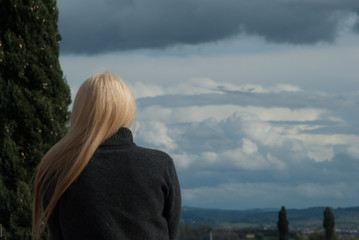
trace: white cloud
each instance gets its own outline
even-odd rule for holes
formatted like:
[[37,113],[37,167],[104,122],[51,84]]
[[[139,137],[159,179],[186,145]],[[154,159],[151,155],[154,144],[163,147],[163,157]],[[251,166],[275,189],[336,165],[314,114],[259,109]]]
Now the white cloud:
[[331,145],[346,144],[349,139],[350,135],[338,134],[308,134],[298,133],[290,136],[291,138],[299,140],[306,143],[307,146],[319,144],[322,145]]
[[192,89],[196,87],[203,90],[207,89],[207,91],[199,92],[200,93],[217,93],[221,91],[237,91],[241,92],[262,93],[271,93],[290,92],[294,92],[301,91],[300,87],[288,84],[277,84],[272,87],[265,87],[259,84],[236,84],[229,82],[217,81],[207,78],[193,78],[188,84],[186,84],[187,88]]
[[[350,145],[352,140],[358,137],[341,134],[334,134],[330,135],[326,134],[303,134],[302,130],[312,130],[317,128],[317,126],[300,125],[286,126],[288,127],[278,126],[274,126],[270,123],[259,120],[256,116],[250,115],[244,115],[247,116],[241,119],[243,126],[243,130],[247,135],[263,144],[263,145],[271,147],[281,147],[285,142],[289,142],[293,151],[301,151],[305,152],[307,156],[317,162],[327,161],[331,161],[335,154],[333,146],[345,144]],[[351,153],[355,152],[356,147],[351,147],[347,150]],[[294,141],[292,140],[300,140],[298,141]]]
[[179,154],[173,153],[171,155],[174,160],[176,166],[179,170],[186,169],[196,161],[197,157],[196,155],[184,153]]
[[138,119],[141,119],[141,121],[162,121],[168,123],[175,123],[196,122],[200,122],[212,118],[217,120],[221,120],[226,118],[232,114],[237,110],[241,108],[234,105],[212,105],[208,106],[199,106],[183,107],[173,108],[158,106],[152,106],[142,109],[138,113]]
[[317,144],[317,145],[312,146],[308,146],[307,154],[309,158],[310,158],[317,162],[327,161],[331,161],[335,154],[333,148],[331,147],[322,146]]
[[156,121],[170,123],[170,121],[173,117],[172,118],[174,110],[175,109],[170,108],[166,108],[161,106],[155,105],[143,109],[139,109],[137,112],[136,117],[139,121],[146,122]]
[[140,110],[138,113],[138,118],[142,120],[153,121],[162,121],[170,123],[193,122],[200,122],[210,118],[220,121],[226,119],[235,113],[241,114],[253,115],[261,121],[310,121],[319,120],[326,111],[319,109],[302,109],[292,110],[288,108],[271,108],[247,106],[245,107],[238,105],[229,104],[217,105],[213,105],[200,106],[178,107],[163,107],[158,105],[154,106],[150,106]]
[[218,81],[217,82],[209,78],[193,78],[188,80],[182,81],[178,84],[166,87],[162,85],[158,85],[150,83],[144,82],[128,82],[128,85],[136,98],[151,97],[166,95],[170,94],[193,95],[215,93],[220,94],[225,92],[222,91],[237,91],[241,92],[262,93],[269,93],[292,92],[296,92],[302,90],[297,86],[286,84],[277,84],[271,87],[264,87],[258,84],[245,84],[239,85],[228,82]]
[[253,154],[258,152],[258,146],[254,143],[248,139],[245,138],[241,140],[243,141],[242,149],[245,154]]
[[291,92],[296,92],[301,91],[301,88],[297,86],[288,84],[276,84],[275,86],[269,87],[265,87],[259,84],[248,84],[236,85],[228,83],[221,85],[224,90],[233,91],[249,92],[256,93],[270,93]]
[[248,135],[250,137],[258,141],[262,144],[268,146],[275,146],[282,145],[284,140],[285,140],[285,130],[281,127],[274,127],[272,124],[262,121],[256,116],[252,114],[247,114],[239,116],[245,116],[239,118],[239,121],[241,121],[242,127],[242,131]]
[[163,88],[157,85],[141,82],[136,82],[134,83],[130,82],[127,84],[133,94],[136,99],[138,98],[147,97],[152,97],[161,95],[165,94],[165,92]]
[[139,82],[129,82],[128,84],[136,99],[147,97],[153,97],[158,96],[175,94],[188,95],[192,95],[212,93],[219,93],[216,89],[219,85],[212,80],[207,78],[197,78],[191,79],[183,82],[174,86],[166,87],[162,85],[157,85],[149,83]]
[[241,147],[224,151],[220,156],[222,159],[226,159],[232,165],[240,169],[252,170],[275,169],[283,169],[286,165],[268,152],[265,157],[259,152],[257,144],[248,139],[245,138],[241,140],[243,142]]
[[285,163],[274,156],[273,156],[269,153],[268,152],[266,158],[268,162],[271,165],[269,166],[274,166],[269,168],[278,169],[284,169],[286,168],[286,164]]
[[218,154],[215,152],[202,152],[200,155],[200,159],[201,159],[206,162],[210,164],[213,164],[217,162],[218,160]]
[[244,154],[243,149],[241,148],[237,148],[239,149],[228,150],[223,153],[223,156],[229,159],[234,166],[241,169],[254,170],[258,169],[262,169],[267,166],[265,166],[265,159],[259,154],[254,154],[250,155],[248,154]]
[[[202,152],[200,151],[192,153],[189,153],[182,151],[179,144],[176,149],[172,148],[170,153],[179,169],[187,169],[191,168],[198,169],[224,169],[228,168],[233,169],[241,169],[253,171],[275,169],[285,169],[286,164],[270,153],[263,154],[259,152],[258,146],[255,143],[248,139],[244,138],[240,147],[226,150],[220,149],[216,149],[216,152],[212,151],[206,151]],[[170,149],[168,146],[167,149]]]
[[248,107],[247,106],[246,111],[247,112],[257,115],[258,118],[263,121],[312,121],[320,119],[322,114],[326,112],[325,111],[320,109],[312,109],[306,108],[293,110],[289,108],[280,108],[276,107],[272,108],[254,107]]
[[155,147],[165,149],[163,150],[171,151],[177,148],[177,145],[175,141],[169,136],[167,127],[164,123],[151,121],[153,122],[137,122],[136,125],[136,137],[140,138],[145,142]]
[[[320,120],[323,115],[328,113],[324,110],[308,109],[293,110],[285,108],[276,108],[244,107],[233,105],[212,105],[171,108],[158,106],[147,107],[139,111],[139,116],[142,135],[139,136],[145,143],[166,149],[177,157],[177,164],[182,169],[187,169],[192,166],[199,168],[207,168],[220,167],[226,165],[234,168],[255,171],[266,169],[283,169],[288,166],[277,154],[281,152],[293,153],[293,157],[288,155],[284,161],[298,161],[300,156],[302,161],[308,158],[316,162],[330,161],[335,157],[334,146],[345,144],[350,144],[359,137],[342,134],[331,135],[302,133],[306,131],[314,130],[322,126],[303,124],[276,124],[266,121],[272,119],[287,121],[293,120],[302,121]],[[208,130],[204,127],[203,131],[208,132],[209,128],[221,131],[228,128],[232,128],[232,144],[239,141],[238,145],[220,147],[210,139],[197,142],[195,147],[185,148],[178,142],[181,138],[186,144],[190,144],[193,139],[185,134],[188,125],[180,125],[184,123],[192,123],[191,135],[202,134],[201,126],[209,126]],[[355,154],[355,148],[351,147],[347,151]],[[263,112],[270,114],[271,110],[273,117],[266,116]],[[288,117],[285,113],[295,115]],[[204,138],[213,136],[206,134]],[[266,147],[260,149],[260,145]],[[196,121],[197,125],[193,125]]]
[[347,153],[353,157],[358,159],[359,153],[359,145],[357,144],[359,141],[359,136],[348,134],[301,134],[300,133],[291,136],[292,139],[296,139],[301,141],[303,145],[307,152],[307,156],[317,162],[325,161],[326,160],[331,161],[335,154],[333,147],[336,146],[347,146]]
[[348,143],[347,145],[348,147],[347,146],[347,151],[349,154],[350,155],[354,158],[359,160],[359,137],[357,137],[358,139],[354,142]]

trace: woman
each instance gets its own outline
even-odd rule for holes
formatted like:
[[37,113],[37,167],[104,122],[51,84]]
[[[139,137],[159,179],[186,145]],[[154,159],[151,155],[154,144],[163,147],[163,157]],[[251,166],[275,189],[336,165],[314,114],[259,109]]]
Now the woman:
[[135,120],[135,101],[130,91],[122,80],[112,73],[107,72],[90,77],[84,82],[79,89],[74,102],[70,126],[68,134],[48,151],[38,166],[35,182],[35,188],[33,222],[33,232],[35,237],[39,237],[48,224],[51,239],[117,239],[166,240],[178,239],[181,201],[180,190],[175,168],[172,159],[164,152],[139,147],[133,143],[132,134],[129,128]]

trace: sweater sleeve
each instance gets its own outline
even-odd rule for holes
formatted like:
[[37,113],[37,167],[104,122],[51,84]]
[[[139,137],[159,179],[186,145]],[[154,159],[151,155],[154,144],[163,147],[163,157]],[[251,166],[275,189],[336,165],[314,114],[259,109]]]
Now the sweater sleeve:
[[167,220],[169,235],[169,239],[171,240],[175,240],[179,239],[180,224],[181,212],[181,196],[180,187],[175,167],[172,158],[170,164],[168,171],[169,176],[170,180],[170,186],[169,193],[166,199],[165,206],[165,210],[164,214]]

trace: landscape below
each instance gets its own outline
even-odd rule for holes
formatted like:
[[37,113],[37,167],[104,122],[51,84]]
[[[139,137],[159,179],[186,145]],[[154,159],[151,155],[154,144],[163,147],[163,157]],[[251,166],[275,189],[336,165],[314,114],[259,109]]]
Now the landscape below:
[[[182,209],[182,225],[187,226],[208,226],[214,229],[272,229],[272,230],[277,228],[278,215],[280,209],[262,209],[240,210],[229,210],[207,209],[188,207],[184,206]],[[287,218],[289,222],[289,226],[290,232],[299,232],[303,234],[309,234],[315,232],[319,232],[323,230],[323,213],[326,207],[311,207],[313,208],[301,209],[287,209]],[[349,207],[347,208],[338,208],[332,209],[335,219],[335,227],[337,234],[344,235],[359,236],[359,207]]]

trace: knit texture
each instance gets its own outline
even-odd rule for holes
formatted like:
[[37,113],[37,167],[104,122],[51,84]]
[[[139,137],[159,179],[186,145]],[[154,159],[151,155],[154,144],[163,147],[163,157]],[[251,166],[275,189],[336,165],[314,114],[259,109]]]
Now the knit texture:
[[131,131],[126,128],[121,128],[117,133],[101,144],[79,177],[65,192],[58,203],[48,223],[51,239],[59,240],[66,239],[86,239],[107,240],[111,239],[132,240],[170,240],[179,239],[179,227],[181,207],[181,199],[180,188],[173,160],[164,152],[140,147],[134,144]]

